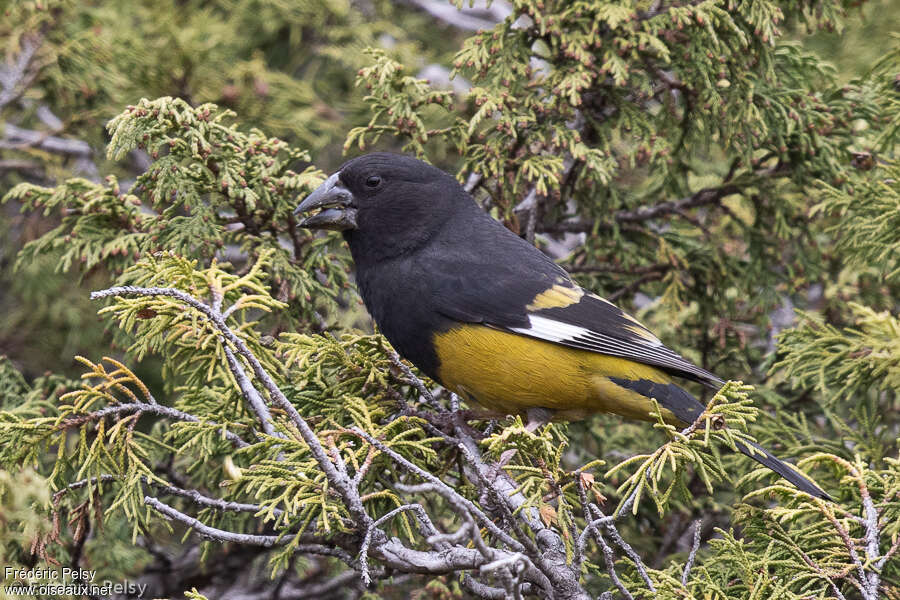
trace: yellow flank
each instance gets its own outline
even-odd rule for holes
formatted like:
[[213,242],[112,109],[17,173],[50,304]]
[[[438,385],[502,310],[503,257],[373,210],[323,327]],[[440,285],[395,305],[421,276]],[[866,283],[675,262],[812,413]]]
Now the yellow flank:
[[583,289],[569,287],[562,285],[555,285],[550,288],[538,294],[526,308],[530,311],[535,311],[543,309],[566,307],[579,302],[584,295]]
[[[572,348],[494,329],[481,325],[462,325],[434,336],[434,344],[440,363],[437,375],[444,386],[487,410],[501,414],[520,414],[532,406],[555,410],[554,419],[577,420],[598,412],[614,413],[631,418],[649,420],[653,407],[649,399],[638,393],[615,384],[609,377],[670,383],[672,379],[659,369],[629,360]],[[674,424],[680,423],[669,410],[663,410],[664,418]]]

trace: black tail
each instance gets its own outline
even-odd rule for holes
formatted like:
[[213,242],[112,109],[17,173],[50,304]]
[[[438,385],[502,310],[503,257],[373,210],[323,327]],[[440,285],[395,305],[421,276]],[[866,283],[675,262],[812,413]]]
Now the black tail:
[[[645,380],[631,380],[616,378],[610,378],[615,383],[649,397],[656,398],[662,407],[667,409],[686,425],[695,421],[704,412],[704,406],[688,392],[674,383],[662,383]],[[781,476],[799,489],[821,499],[831,500],[830,496],[823,491],[808,478],[755,443],[751,443],[752,449],[739,442],[735,442],[738,450]]]
[[809,479],[791,466],[777,458],[757,444],[751,442],[752,449],[739,442],[735,443],[740,452],[756,461],[775,472],[791,483],[800,490],[805,492],[815,497],[830,501],[832,498]]

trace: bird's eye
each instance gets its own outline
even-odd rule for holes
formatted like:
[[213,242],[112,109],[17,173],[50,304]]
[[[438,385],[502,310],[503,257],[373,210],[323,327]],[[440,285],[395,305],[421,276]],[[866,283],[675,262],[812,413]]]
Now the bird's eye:
[[375,188],[379,186],[381,182],[381,178],[377,175],[373,175],[368,177],[365,182],[365,185],[370,188]]

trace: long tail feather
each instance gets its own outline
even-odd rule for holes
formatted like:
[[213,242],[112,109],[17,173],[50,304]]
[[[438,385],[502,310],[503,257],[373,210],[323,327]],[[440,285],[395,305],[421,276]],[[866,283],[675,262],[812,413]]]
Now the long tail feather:
[[[613,381],[622,386],[647,396],[656,398],[662,407],[667,409],[685,424],[691,423],[702,414],[704,407],[693,395],[674,383],[662,383],[645,380],[614,379]],[[751,443],[752,449],[737,441],[736,445],[739,451],[778,474],[802,491],[819,498],[831,500],[830,496],[804,475],[757,444]]]
[[740,452],[775,472],[791,483],[800,490],[822,499],[829,500],[833,499],[808,478],[795,469],[789,464],[782,461],[757,444],[751,443],[752,449],[739,442],[735,444]]

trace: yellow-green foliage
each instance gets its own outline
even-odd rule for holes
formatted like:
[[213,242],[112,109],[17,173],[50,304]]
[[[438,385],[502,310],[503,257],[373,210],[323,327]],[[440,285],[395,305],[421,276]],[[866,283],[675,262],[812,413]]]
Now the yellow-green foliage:
[[[507,19],[460,42],[452,67],[473,86],[453,94],[417,77],[409,40],[389,3],[372,3],[380,18],[369,20],[343,2],[134,4],[125,13],[160,36],[134,36],[108,27],[111,7],[101,2],[92,13],[68,2],[8,7],[28,27],[49,26],[48,74],[37,89],[74,119],[97,120],[111,101],[121,113],[109,122],[108,159],[124,172],[137,151],[150,159],[130,186],[122,172],[99,183],[67,173],[55,187],[23,182],[5,198],[55,222],[19,254],[20,275],[42,259],[61,271],[80,269],[99,288],[116,286],[97,307],[117,346],[84,358],[81,384],[52,375],[28,380],[7,360],[0,361],[0,473],[35,473],[29,495],[0,495],[26,527],[1,533],[22,559],[36,538],[42,559],[70,560],[80,540],[77,527],[105,525],[108,535],[131,548],[160,539],[184,546],[200,542],[162,518],[154,500],[222,531],[262,537],[257,558],[276,577],[338,576],[347,567],[374,580],[375,593],[446,597],[477,592],[466,574],[513,598],[518,576],[535,596],[541,581],[528,565],[558,559],[544,574],[572,577],[586,596],[616,590],[625,598],[900,598],[900,524],[898,257],[898,56],[893,49],[868,72],[845,78],[796,40],[801,28],[840,27],[845,3],[706,0],[699,2],[516,0]],[[337,161],[325,148],[346,130],[347,151],[392,143],[455,171],[496,218],[550,251],[589,288],[632,307],[665,342],[730,382],[709,399],[702,419],[685,431],[603,418],[529,431],[517,417],[493,423],[463,418],[457,401],[399,361],[380,334],[328,324],[358,322],[347,254],[338,235],[299,231],[291,211]],[[814,500],[728,450],[753,437],[813,475],[836,502]],[[480,553],[464,566],[437,572],[392,584],[390,543],[426,560],[469,551]],[[241,542],[202,542],[208,565],[225,559]],[[703,544],[687,570],[691,520],[703,518]],[[73,13],[95,26],[61,46]],[[75,524],[48,537],[48,512]],[[240,35],[293,52],[255,51]],[[375,42],[383,32],[400,40],[395,51]],[[216,52],[202,40],[237,36]],[[285,71],[268,72],[281,55]],[[159,83],[173,76],[184,90]]]

